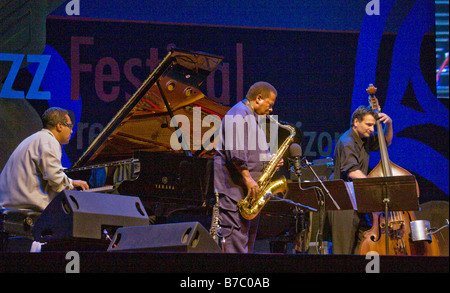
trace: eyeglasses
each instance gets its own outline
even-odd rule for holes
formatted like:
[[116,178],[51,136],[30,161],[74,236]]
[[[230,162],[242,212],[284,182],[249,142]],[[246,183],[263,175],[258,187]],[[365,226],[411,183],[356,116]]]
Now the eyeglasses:
[[60,122],[61,124],[71,129],[73,129],[74,125],[73,123]]

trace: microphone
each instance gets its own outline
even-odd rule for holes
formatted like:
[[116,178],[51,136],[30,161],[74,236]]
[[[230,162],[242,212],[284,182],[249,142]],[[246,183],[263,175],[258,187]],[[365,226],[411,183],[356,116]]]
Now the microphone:
[[300,182],[300,177],[302,173],[301,170],[301,162],[302,150],[300,145],[295,143],[294,143],[289,146],[290,155],[290,161],[299,180]]

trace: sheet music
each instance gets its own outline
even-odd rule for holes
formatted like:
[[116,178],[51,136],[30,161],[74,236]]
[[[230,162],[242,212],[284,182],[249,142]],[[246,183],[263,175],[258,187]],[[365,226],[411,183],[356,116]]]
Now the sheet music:
[[354,189],[353,182],[344,182],[349,195],[350,200],[352,204],[354,210],[357,211],[357,205],[355,195]]

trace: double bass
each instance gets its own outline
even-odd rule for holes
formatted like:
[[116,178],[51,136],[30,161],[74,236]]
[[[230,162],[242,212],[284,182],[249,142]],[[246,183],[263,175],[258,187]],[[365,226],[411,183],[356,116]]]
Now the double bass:
[[[375,251],[381,255],[386,255],[386,247],[389,255],[410,255],[433,256],[439,256],[439,248],[437,240],[435,236],[431,235],[433,241],[412,241],[410,222],[417,220],[413,211],[391,211],[386,216],[384,212],[376,212],[372,213],[373,219],[373,224],[372,228],[363,233],[363,238],[360,244],[359,250],[359,254],[365,255],[370,251]],[[381,122],[377,119],[376,123],[381,159],[375,168],[369,173],[368,177],[384,177],[393,176],[412,175],[407,170],[391,162],[389,158],[385,139],[383,129]],[[381,108],[375,95],[377,89],[371,83],[369,88],[365,90],[369,93],[369,103],[373,111],[380,112]],[[419,197],[419,188],[416,181],[417,193]],[[386,244],[386,237],[388,237],[388,248]]]

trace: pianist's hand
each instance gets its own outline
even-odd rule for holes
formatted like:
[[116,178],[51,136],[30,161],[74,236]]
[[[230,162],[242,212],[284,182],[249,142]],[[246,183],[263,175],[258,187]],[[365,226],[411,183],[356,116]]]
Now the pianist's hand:
[[72,185],[76,188],[83,190],[88,190],[89,188],[89,186],[87,182],[82,180],[72,180]]

